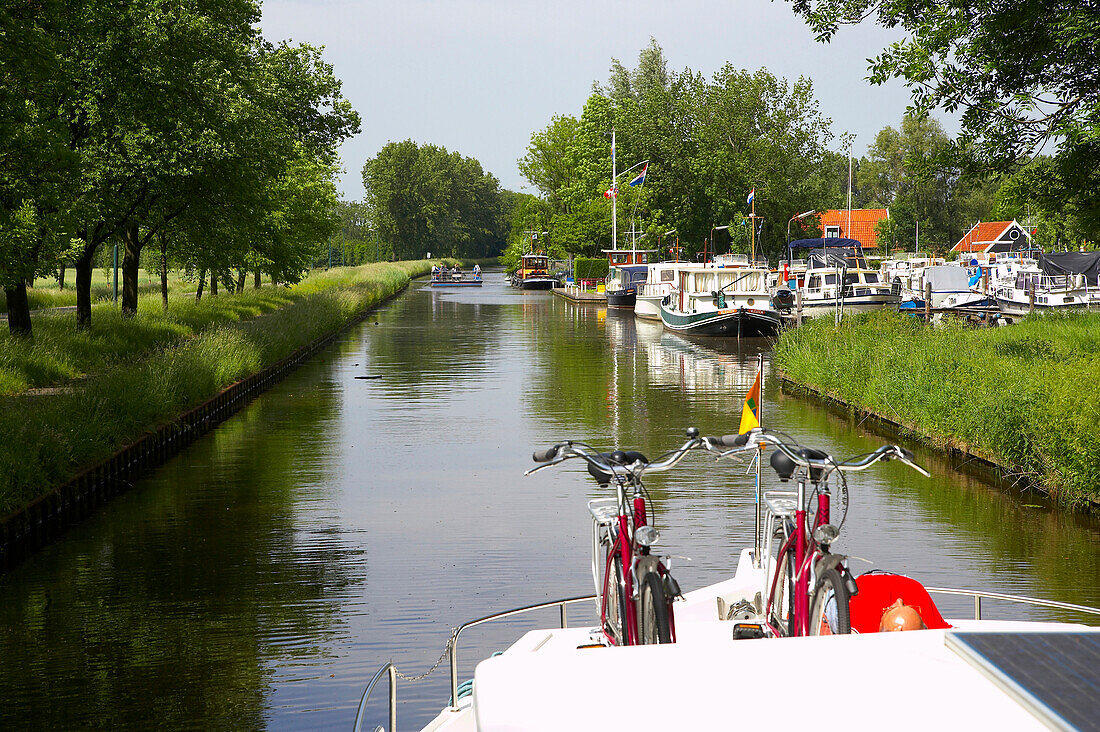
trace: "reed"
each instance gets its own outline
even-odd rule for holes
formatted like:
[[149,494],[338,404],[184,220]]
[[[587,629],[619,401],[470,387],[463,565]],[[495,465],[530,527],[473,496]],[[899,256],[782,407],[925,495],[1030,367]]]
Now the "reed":
[[292,289],[274,288],[255,297],[217,298],[182,308],[157,326],[148,326],[154,334],[140,344],[159,344],[144,351],[122,334],[126,326],[140,326],[131,319],[119,324],[122,328],[103,326],[101,331],[115,334],[117,341],[89,337],[95,348],[112,348],[81,381],[62,389],[25,393],[0,400],[0,496],[0,518],[148,432],[175,419],[179,414],[209,398],[227,386],[284,359],[303,346],[338,329],[430,269],[428,262],[400,262],[341,269],[312,275]]
[[819,390],[847,404],[895,421],[935,446],[964,448],[1002,466],[1010,475],[1020,477],[1070,508],[1100,504],[1100,433],[1100,384],[1095,376],[1100,365],[1100,313],[1070,312],[1033,315],[1009,327],[973,330],[953,321],[930,329],[912,317],[884,311],[848,319],[838,326],[823,318],[782,334],[775,350],[775,364],[787,378]]

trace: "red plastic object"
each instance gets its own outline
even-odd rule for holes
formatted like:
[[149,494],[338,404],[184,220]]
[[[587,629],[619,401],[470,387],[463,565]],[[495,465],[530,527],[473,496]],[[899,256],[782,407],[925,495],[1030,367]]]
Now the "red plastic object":
[[929,594],[920,582],[904,575],[885,573],[866,573],[856,578],[858,593],[849,600],[851,627],[854,632],[867,633],[878,632],[884,611],[899,598],[907,605],[915,607],[928,629],[942,629],[952,627],[943,618]]

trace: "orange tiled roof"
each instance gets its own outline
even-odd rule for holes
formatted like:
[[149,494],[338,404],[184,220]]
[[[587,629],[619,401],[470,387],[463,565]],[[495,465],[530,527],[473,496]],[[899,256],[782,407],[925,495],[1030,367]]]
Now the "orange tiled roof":
[[849,211],[845,210],[830,210],[820,213],[820,222],[822,230],[827,226],[839,226],[841,238],[852,238],[860,241],[864,248],[877,248],[877,237],[874,230],[875,225],[881,220],[889,216],[888,209],[851,209],[851,232],[848,231]]
[[983,252],[1004,233],[1006,229],[1014,223],[1013,221],[1001,221],[999,222],[980,222],[970,229],[954,247],[951,251],[962,252]]

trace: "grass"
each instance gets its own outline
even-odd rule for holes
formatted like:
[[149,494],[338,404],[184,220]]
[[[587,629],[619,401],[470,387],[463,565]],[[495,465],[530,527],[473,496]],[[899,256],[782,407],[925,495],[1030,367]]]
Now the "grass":
[[821,318],[782,335],[776,347],[775,365],[790,379],[825,392],[849,404],[897,421],[937,446],[961,446],[1006,468],[1070,508],[1100,504],[1100,384],[1095,376],[1100,370],[1100,313],[1072,312],[1033,315],[1009,327],[973,330],[954,322],[929,329],[914,319],[897,313],[878,312],[847,320],[838,327]]
[[[43,370],[55,369],[55,357],[64,342],[80,353],[72,361],[90,367],[75,388],[48,394],[24,394],[0,398],[0,493],[0,518],[157,427],[237,381],[283,359],[302,346],[343,326],[358,314],[400,290],[411,278],[429,272],[429,262],[400,262],[333,270],[312,275],[295,287],[269,289],[193,302],[167,315],[158,315],[159,303],[133,320],[103,318],[91,335],[61,335],[47,347],[37,335],[31,350],[43,349]],[[130,329],[142,332],[141,337],[130,337]],[[5,343],[9,355],[14,344]]]

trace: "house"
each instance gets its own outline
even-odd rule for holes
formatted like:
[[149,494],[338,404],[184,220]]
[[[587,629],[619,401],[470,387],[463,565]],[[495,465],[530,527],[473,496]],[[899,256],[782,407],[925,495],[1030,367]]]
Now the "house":
[[829,210],[819,213],[822,234],[823,238],[851,238],[859,241],[863,248],[877,248],[877,239],[875,228],[879,221],[890,218],[888,209],[876,209]]
[[1031,234],[1020,224],[1016,220],[995,222],[978,222],[958,242],[950,251],[962,253],[1000,253],[1027,249],[1031,248]]

